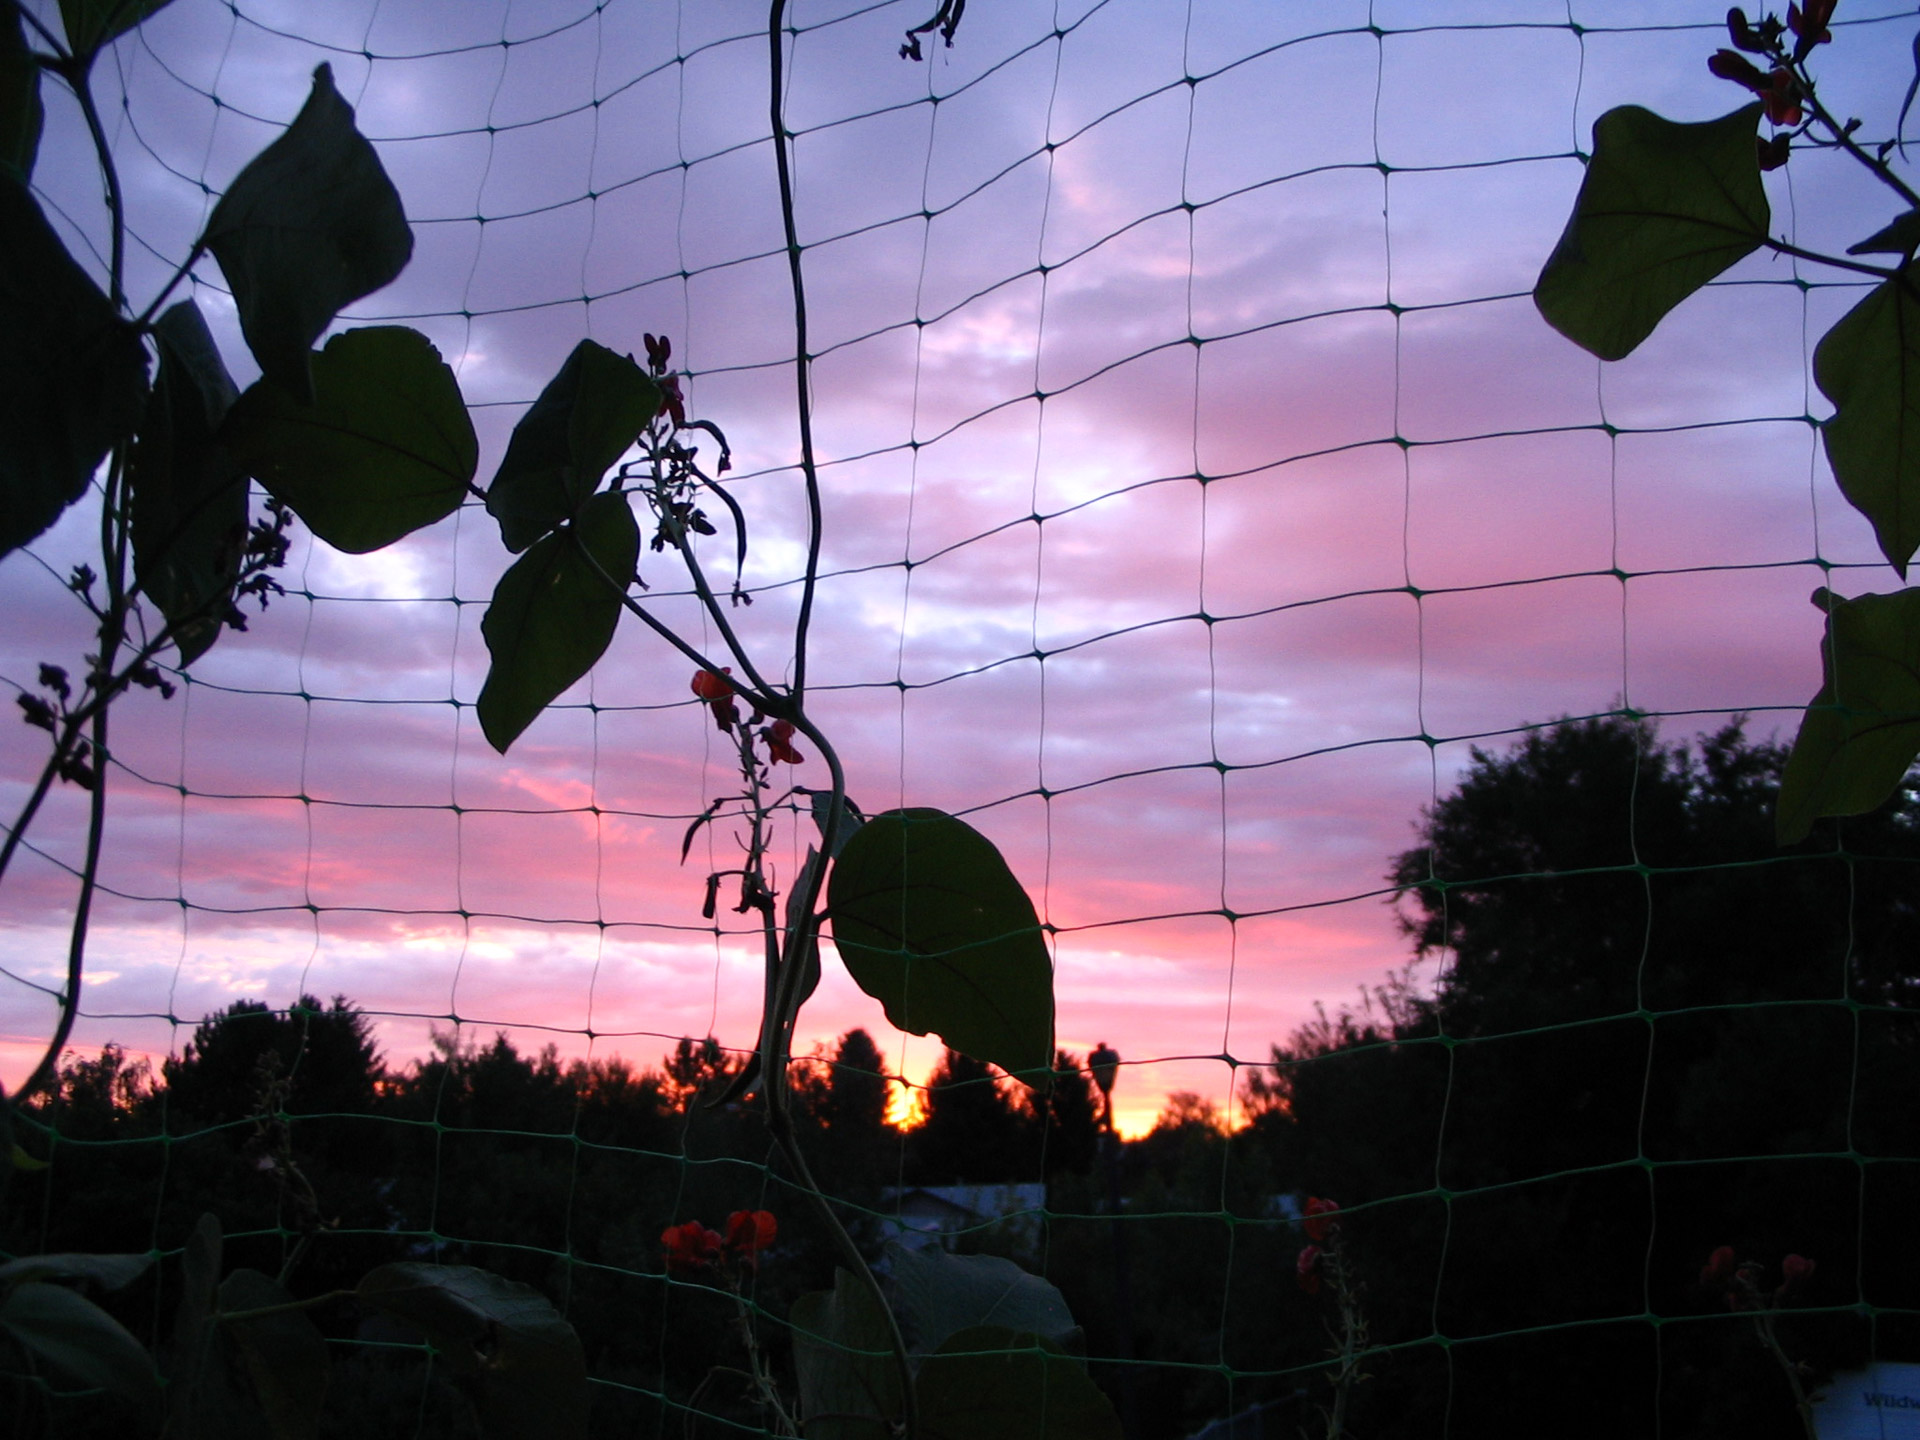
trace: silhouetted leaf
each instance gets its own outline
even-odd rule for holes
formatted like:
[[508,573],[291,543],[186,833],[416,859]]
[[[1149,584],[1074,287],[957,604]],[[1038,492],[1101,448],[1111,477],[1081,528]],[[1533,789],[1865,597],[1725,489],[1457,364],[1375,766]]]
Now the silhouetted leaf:
[[1594,125],[1593,153],[1569,223],[1537,282],[1533,296],[1544,319],[1563,335],[1603,359],[1619,360],[1638,346],[1674,306],[1764,242],[1770,221],[1756,150],[1756,125],[1764,107],[1756,102],[1711,122],[1680,124],[1633,105],[1605,112]]
[[1883,282],[1829,330],[1814,351],[1814,373],[1817,384],[1837,409],[1823,427],[1826,451],[1836,481],[1849,501],[1871,520],[1882,552],[1904,579],[1907,564],[1920,544],[1920,301],[1906,283],[1897,279]]
[[6,15],[0,18],[0,171],[11,171],[13,178],[24,182],[31,178],[44,119],[44,109],[39,90],[40,74],[26,44],[20,10],[8,5]]
[[1121,1428],[1115,1409],[1081,1364],[1041,1337],[996,1326],[980,1326],[956,1332],[922,1365],[917,1384],[922,1433],[930,1440],[1120,1440]]
[[156,1406],[161,1398],[159,1379],[146,1350],[121,1324],[92,1301],[63,1286],[30,1280],[12,1285],[0,1300],[0,1327],[65,1375],[90,1387],[102,1387],[137,1408]]
[[313,399],[306,404],[269,378],[255,383],[237,401],[221,436],[256,479],[332,546],[354,554],[375,550],[454,511],[464,497],[478,461],[477,439],[452,373],[428,338],[406,327],[370,327],[338,333],[312,360]]
[[0,1265],[0,1286],[30,1280],[88,1280],[108,1290],[118,1289],[143,1273],[152,1264],[152,1257],[144,1254],[63,1253],[23,1257]]
[[168,1432],[203,1440],[240,1440],[260,1428],[262,1417],[233,1374],[215,1325],[223,1244],[220,1225],[214,1216],[203,1212],[183,1249],[181,1290],[165,1355]]
[[1036,1334],[1061,1347],[1078,1343],[1080,1332],[1060,1291],[1048,1281],[1021,1268],[1011,1260],[989,1255],[954,1255],[935,1245],[916,1250],[891,1241],[886,1248],[887,1273],[901,1309],[911,1323],[916,1350],[937,1350],[954,1333],[986,1324]]
[[172,0],[60,0],[60,10],[70,50],[78,57],[90,61],[96,51],[167,5]]
[[486,739],[502,754],[549,703],[591,669],[611,641],[622,610],[622,593],[609,586],[581,551],[581,546],[615,582],[625,582],[634,574],[641,538],[624,492],[610,492],[592,497],[572,524],[540,540],[502,575],[481,625],[491,658],[489,673],[476,705]]
[[334,89],[329,65],[319,65],[308,101],[286,131],[243,169],[213,211],[203,237],[232,289],[243,333],[264,375],[302,401],[313,398],[308,366],[311,347],[345,305],[391,282],[408,263],[413,241],[399,197],[373,149],[354,127],[354,112]]
[[1910,209],[1866,239],[1847,248],[1847,255],[1885,254],[1899,255],[1904,259],[1910,258],[1920,245],[1920,209]]
[[1053,1057],[1052,965],[1031,903],[993,844],[965,823],[934,809],[906,809],[877,814],[848,839],[829,879],[829,907],[837,950],[861,989],[881,1001],[892,1024],[913,1034],[936,1033],[957,1050],[1044,1086]]
[[19,178],[0,171],[0,354],[0,557],[39,536],[84,490],[111,447],[131,434],[140,417],[146,386],[146,353],[134,331],[67,252]]
[[869,1290],[849,1270],[836,1269],[834,1290],[805,1293],[795,1300],[790,1311],[796,1376],[799,1388],[801,1433],[811,1440],[889,1440],[892,1419],[902,1414],[900,1373],[893,1356],[888,1322]]
[[621,454],[631,446],[662,405],[661,390],[635,362],[589,340],[582,340],[515,428],[503,460],[487,494],[487,507],[499,522],[507,549],[519,553],[577,513]]
[[1784,771],[1776,812],[1776,835],[1781,844],[1792,844],[1804,838],[1817,818],[1864,813],[1891,796],[1920,751],[1920,588],[1839,600],[1823,589],[1815,592],[1814,605],[1830,612],[1823,648],[1824,684],[1807,709]]
[[357,1290],[361,1301],[422,1331],[474,1405],[484,1440],[520,1440],[535,1435],[563,1440],[586,1434],[588,1395],[584,1356],[577,1335],[543,1295],[527,1286],[472,1267],[400,1263],[381,1266],[364,1276]]
[[160,361],[132,461],[133,537],[137,573],[142,586],[174,628],[181,666],[189,665],[218,639],[246,541],[248,513],[247,473],[215,435],[238,394],[197,305],[187,300],[168,309],[154,326]]
[[[225,1322],[222,1327],[226,1341],[241,1359],[268,1434],[279,1440],[306,1440],[319,1434],[322,1408],[328,1381],[329,1359],[325,1340],[307,1315],[296,1310]],[[260,1272],[245,1268],[233,1271],[219,1287],[219,1310],[230,1313],[291,1304],[295,1299],[281,1284]]]

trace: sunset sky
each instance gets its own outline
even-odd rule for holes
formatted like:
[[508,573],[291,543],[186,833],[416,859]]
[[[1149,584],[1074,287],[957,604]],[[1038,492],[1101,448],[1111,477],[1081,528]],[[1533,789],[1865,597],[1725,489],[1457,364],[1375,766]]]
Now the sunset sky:
[[[1056,936],[1059,1045],[1121,1051],[1120,1116],[1138,1131],[1176,1088],[1228,1103],[1233,1069],[1408,959],[1382,876],[1471,751],[1529,723],[1632,704],[1683,737],[1748,711],[1756,734],[1790,729],[1819,682],[1821,560],[1848,595],[1898,584],[1819,454],[1811,348],[1863,291],[1841,275],[1758,254],[1682,306],[1632,359],[1605,368],[1545,327],[1528,293],[1569,212],[1594,118],[1629,101],[1684,121],[1718,117],[1747,98],[1704,66],[1725,37],[1723,4],[1604,0],[1279,4],[1266,0],[974,0],[954,45],[915,65],[895,53],[929,1],[799,0],[788,55],[827,529],[810,683],[864,810],[928,804],[959,812],[1000,845]],[[736,853],[725,826],[675,863],[686,822],[730,786],[729,753],[688,690],[691,666],[637,626],[502,758],[479,734],[483,606],[509,557],[477,504],[380,554],[346,557],[300,535],[281,600],[198,662],[172,702],[139,692],[118,709],[104,883],[77,1043],[165,1055],[230,1000],[344,994],[374,1013],[390,1060],[421,1054],[433,1027],[651,1063],[683,1033],[751,1045],[760,990],[755,945],[701,921],[703,876]],[[447,4],[177,0],[96,67],[132,219],[130,294],[142,307],[188,250],[216,196],[297,111],[323,59],[401,191],[417,242],[411,268],[340,323],[410,323],[433,337],[475,408],[486,483],[518,416],[581,336],[639,353],[643,331],[669,334],[693,412],[728,431],[753,542],[744,625],[772,673],[786,667],[804,530],[792,388],[793,331],[766,110],[765,6],[716,0]],[[17,1081],[51,1033],[84,826],[81,794],[50,803],[1,894],[0,1079]],[[85,504],[0,570],[0,679],[30,690],[40,661],[81,669],[86,619],[61,584],[98,526]],[[1828,103],[1886,136],[1910,75],[1910,6],[1849,0],[1816,67]],[[1851,163],[1800,151],[1767,181],[1776,234],[1839,250],[1892,218],[1894,199]],[[52,81],[35,188],[79,255],[105,253],[103,208],[78,110]],[[802,1022],[807,1045],[864,1024],[905,1074],[922,1078],[938,1047],[904,1038],[833,964]],[[10,819],[43,759],[42,731],[0,726],[0,807]],[[192,286],[242,386],[256,374],[211,261]],[[706,640],[669,557],[645,556],[652,604]]]

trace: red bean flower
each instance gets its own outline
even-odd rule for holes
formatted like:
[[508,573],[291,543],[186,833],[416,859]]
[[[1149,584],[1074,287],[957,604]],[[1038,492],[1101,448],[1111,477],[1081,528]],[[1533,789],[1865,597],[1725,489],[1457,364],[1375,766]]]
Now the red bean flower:
[[739,723],[739,713],[734,701],[735,690],[730,678],[730,667],[724,667],[719,673],[704,668],[695,672],[691,685],[692,693],[710,708],[720,731],[730,733],[734,725]]
[[1733,1246],[1723,1245],[1714,1250],[1700,1273],[1700,1283],[1707,1287],[1723,1287],[1732,1280],[1736,1270],[1736,1258]]
[[1828,26],[1836,6],[1836,0],[1809,0],[1805,7],[1789,3],[1787,18],[1787,26],[1797,38],[1794,55],[1796,61],[1804,59],[1814,46],[1832,41]]
[[803,762],[805,756],[790,744],[795,728],[788,720],[777,720],[767,729],[766,738],[771,759],[776,762],[798,765]]
[[1809,1279],[1815,1270],[1815,1262],[1809,1258],[1794,1254],[1789,1254],[1782,1260],[1783,1283],[1782,1290],[1795,1288]]
[[690,1273],[707,1267],[720,1257],[724,1243],[722,1237],[696,1220],[666,1229],[661,1236],[667,1268],[670,1273]]
[[734,1212],[727,1221],[726,1246],[731,1253],[750,1257],[768,1248],[775,1242],[778,1228],[776,1216],[765,1210]]
[[1309,1295],[1316,1294],[1321,1290],[1321,1279],[1319,1263],[1323,1253],[1319,1246],[1309,1244],[1298,1253],[1296,1264],[1297,1281],[1301,1289]]
[[1323,1244],[1338,1227],[1339,1223],[1335,1216],[1340,1208],[1335,1201],[1317,1197],[1309,1197],[1304,1208],[1305,1219],[1303,1227],[1308,1238],[1317,1245]]

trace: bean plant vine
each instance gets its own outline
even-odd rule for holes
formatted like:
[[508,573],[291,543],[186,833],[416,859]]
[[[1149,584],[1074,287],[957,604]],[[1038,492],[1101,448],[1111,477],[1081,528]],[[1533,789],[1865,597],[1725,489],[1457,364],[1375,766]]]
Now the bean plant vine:
[[[1920,33],[1914,37],[1914,81],[1878,140],[1823,96],[1812,61],[1832,39],[1837,0],[1811,0],[1752,21],[1739,6],[1727,12],[1728,41],[1707,61],[1710,72],[1756,97],[1718,120],[1677,123],[1638,106],[1612,108],[1594,123],[1592,156],[1569,223],[1534,288],[1539,311],[1553,327],[1603,360],[1620,360],[1637,348],[1676,305],[1758,249],[1876,283],[1826,334],[1813,352],[1813,379],[1835,410],[1819,427],[1831,472],[1843,495],[1870,523],[1883,556],[1903,581],[1920,541],[1920,287],[1912,267],[1920,236],[1920,195],[1899,168],[1906,158],[1904,131],[1920,82]],[[1775,825],[1781,844],[1804,842],[1816,821],[1877,808],[1901,785],[1920,750],[1920,588],[1843,599],[1823,584],[1812,600],[1826,618],[1822,687],[1807,707],[1782,780]],[[1810,150],[1839,155],[1857,164],[1901,206],[1887,224],[1837,255],[1809,249],[1774,234],[1763,174]]]
[[[732,746],[741,784],[693,822],[736,827],[740,863],[706,878],[704,912],[711,920],[724,890],[761,936],[766,992],[758,1046],[726,1098],[756,1094],[794,1184],[834,1244],[837,1282],[794,1307],[797,1403],[780,1397],[745,1326],[755,1390],[782,1432],[844,1436],[1045,1434],[1063,1439],[1117,1435],[1114,1411],[1067,1350],[1058,1292],[1002,1260],[896,1258],[898,1272],[916,1275],[911,1354],[889,1296],[810,1172],[787,1080],[797,1018],[819,979],[821,926],[831,920],[837,955],[893,1020],[1044,1088],[1054,1059],[1051,959],[1033,905],[992,843],[956,817],[921,808],[864,817],[848,799],[843,761],[808,707],[808,642],[819,582],[823,510],[812,433],[806,299],[783,106],[785,0],[769,5],[769,112],[792,287],[798,441],[808,541],[790,650],[771,658],[744,644],[731,613],[745,603],[746,514],[726,483],[731,451],[717,422],[690,414],[668,336],[643,335],[644,361],[583,339],[517,424],[490,484],[478,484],[479,445],[456,379],[426,336],[402,325],[332,329],[344,307],[394,281],[412,256],[412,235],[400,197],[322,64],[299,115],[228,184],[187,256],[145,303],[126,294],[127,198],[90,84],[95,60],[169,0],[59,0],[59,26],[13,0],[0,18],[0,279],[14,321],[0,338],[0,557],[25,548],[83,498],[99,508],[99,561],[74,568],[67,585],[94,625],[94,647],[77,670],[49,659],[16,698],[23,722],[51,736],[38,781],[6,832],[1,879],[55,785],[80,786],[90,806],[59,1017],[40,1061],[6,1100],[9,1124],[50,1081],[78,1014],[113,771],[108,716],[131,687],[172,695],[174,679],[275,595],[295,523],[346,554],[372,553],[478,499],[512,555],[482,620],[491,665],[475,706],[486,739],[501,752],[602,657],[625,616],[663,640]],[[56,1370],[164,1417],[165,1433],[307,1434],[326,1387],[326,1347],[306,1312],[340,1302],[387,1314],[421,1331],[472,1401],[484,1435],[585,1433],[586,1381],[579,1338],[538,1292],[472,1267],[405,1262],[378,1266],[350,1290],[295,1297],[296,1252],[278,1276],[222,1267],[220,1226],[208,1215],[180,1256],[182,1297],[162,1364],[75,1285],[116,1288],[146,1269],[150,1256],[35,1256],[0,1265],[0,1331]],[[48,82],[73,94],[92,140],[109,216],[104,284],[71,256],[35,200],[32,182]],[[210,258],[221,272],[261,378],[241,391],[194,300],[167,301]],[[641,577],[644,545],[680,563],[714,644],[708,649],[656,615]],[[772,866],[777,821],[802,808],[820,833],[784,894]],[[739,1211],[724,1249],[736,1288],[778,1223],[768,1211]],[[807,756],[825,765],[830,783],[810,790],[781,778]],[[718,584],[701,547],[731,539],[731,583]],[[950,43],[964,5],[952,3],[927,24]],[[275,1173],[301,1174],[290,1150]]]

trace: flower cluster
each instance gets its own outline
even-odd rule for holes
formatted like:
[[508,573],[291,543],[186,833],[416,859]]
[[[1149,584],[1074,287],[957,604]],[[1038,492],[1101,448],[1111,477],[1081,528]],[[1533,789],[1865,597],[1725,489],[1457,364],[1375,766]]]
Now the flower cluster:
[[1769,1295],[1762,1282],[1766,1269],[1756,1261],[1739,1261],[1732,1246],[1722,1245],[1714,1250],[1700,1272],[1700,1286],[1724,1299],[1729,1310],[1737,1312],[1755,1312],[1777,1307],[1810,1279],[1816,1268],[1815,1261],[1797,1254],[1788,1254],[1781,1261],[1781,1282]]
[[[1830,23],[1837,0],[1809,0],[1805,7],[1790,3],[1785,23],[1770,14],[1753,24],[1737,6],[1728,12],[1727,23],[1732,49],[1720,49],[1708,61],[1710,72],[1749,90],[1762,100],[1768,120],[1775,126],[1796,127],[1802,123],[1810,90],[1796,69],[1817,45],[1831,41]],[[1790,149],[1789,136],[1777,135],[1770,140],[1758,142],[1760,167],[1770,170],[1786,163]],[[1769,62],[1765,70],[1745,58],[1746,54],[1760,55]],[[1784,38],[1790,34],[1794,40],[1789,49]]]
[[1296,1260],[1296,1279],[1302,1290],[1311,1295],[1319,1293],[1322,1285],[1322,1263],[1329,1245],[1337,1239],[1341,1223],[1335,1217],[1339,1209],[1337,1202],[1319,1197],[1309,1197],[1304,1210],[1303,1228],[1310,1243],[1301,1249]]
[[770,1211],[735,1211],[729,1218],[724,1236],[698,1221],[689,1221],[663,1231],[661,1238],[666,1266],[672,1274],[692,1274],[731,1261],[751,1270],[756,1266],[759,1253],[774,1245],[778,1230],[777,1219]]
[[[718,672],[705,669],[697,670],[691,682],[692,693],[711,710],[720,731],[731,734],[742,723],[729,666]],[[791,744],[796,728],[790,720],[774,720],[760,732],[773,762],[799,765],[806,757]],[[754,710],[751,723],[756,723],[762,718],[759,710]]]
[[736,691],[730,679],[731,667],[724,667],[719,673],[704,668],[696,671],[691,683],[692,693],[710,708],[715,718],[717,726],[723,733],[730,733],[741,719],[734,699]]

